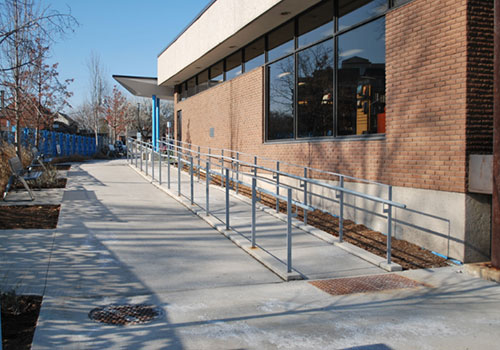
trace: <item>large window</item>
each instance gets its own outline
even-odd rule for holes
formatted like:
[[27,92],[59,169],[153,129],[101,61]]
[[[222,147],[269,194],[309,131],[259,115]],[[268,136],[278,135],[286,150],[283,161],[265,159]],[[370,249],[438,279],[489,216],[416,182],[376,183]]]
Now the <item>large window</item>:
[[297,118],[298,122],[297,131],[298,138],[310,137],[333,136],[333,70],[334,66],[333,45],[333,40],[329,40],[322,43],[318,44],[298,53],[297,57],[298,67],[297,102]]
[[291,139],[294,135],[294,85],[295,87],[294,61],[293,56],[290,56],[271,64],[267,67],[269,95],[268,124],[268,139]]
[[[362,136],[385,133],[385,19],[384,14],[389,7],[389,0],[338,0],[336,1],[324,1],[295,18],[296,28],[294,40],[284,42],[269,60],[274,59],[267,67],[267,140],[300,139]],[[269,43],[271,38],[277,32],[271,32],[268,36]],[[296,43],[292,51],[289,46],[291,42]],[[278,54],[282,54],[283,59],[279,59]],[[278,29],[285,33],[283,27]]]
[[338,86],[337,126],[339,135],[370,134],[379,132],[382,126],[378,124],[377,117],[382,122],[380,115],[384,113],[385,103],[385,20],[382,18],[338,36],[338,68],[337,72]]

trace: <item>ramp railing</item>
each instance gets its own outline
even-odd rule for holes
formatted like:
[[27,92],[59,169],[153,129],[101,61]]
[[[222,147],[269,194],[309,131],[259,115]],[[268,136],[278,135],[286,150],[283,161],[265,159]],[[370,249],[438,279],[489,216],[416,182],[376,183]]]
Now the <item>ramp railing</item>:
[[[350,176],[261,157],[238,151],[199,146],[170,139],[160,142],[158,148],[154,149],[151,143],[128,139],[127,161],[146,174],[151,176],[153,182],[163,185],[162,171],[166,168],[167,189],[171,189],[171,172],[177,170],[177,195],[187,197],[192,205],[196,204],[202,207],[201,203],[196,202],[194,187],[195,180],[201,184],[201,176],[205,178],[205,205],[206,216],[210,215],[210,184],[215,178],[225,190],[225,228],[230,231],[230,189],[239,194],[242,185],[251,191],[252,212],[251,233],[251,243],[254,248],[256,244],[256,210],[257,194],[266,194],[276,199],[276,212],[280,211],[280,203],[286,202],[287,218],[286,242],[287,246],[287,271],[292,272],[292,218],[296,216],[293,212],[293,207],[302,209],[304,222],[307,226],[307,212],[317,210],[325,211],[323,207],[316,205],[312,199],[316,198],[334,203],[338,206],[338,212],[327,212],[339,219],[339,242],[344,240],[344,211],[346,207],[355,207],[344,200],[349,196],[363,200],[382,204],[381,213],[368,210],[364,212],[386,219],[387,253],[387,263],[391,264],[393,208],[406,208],[407,205],[392,201],[392,186]],[[376,186],[386,192],[387,198],[361,192],[345,187],[348,181]],[[189,174],[189,192],[183,191],[181,178],[183,170]],[[335,194],[332,198],[310,188],[330,190]]]

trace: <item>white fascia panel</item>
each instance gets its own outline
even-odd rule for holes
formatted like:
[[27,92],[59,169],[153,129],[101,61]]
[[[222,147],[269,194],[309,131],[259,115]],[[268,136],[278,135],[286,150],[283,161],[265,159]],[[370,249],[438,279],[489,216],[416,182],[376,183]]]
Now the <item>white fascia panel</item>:
[[218,0],[213,4],[173,43],[158,57],[158,81],[160,85],[191,63],[195,61],[233,35],[249,23],[283,0]]

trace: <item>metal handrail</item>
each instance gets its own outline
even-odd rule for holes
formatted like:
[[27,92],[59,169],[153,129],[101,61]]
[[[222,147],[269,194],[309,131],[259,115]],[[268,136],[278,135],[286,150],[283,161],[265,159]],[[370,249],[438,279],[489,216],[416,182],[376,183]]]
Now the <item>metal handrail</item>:
[[[218,175],[221,179],[221,185],[226,188],[226,228],[229,229],[229,181],[236,185],[236,194],[240,184],[252,188],[252,206],[255,206],[254,193],[258,191],[276,198],[276,210],[279,211],[279,201],[284,201],[304,210],[304,223],[307,224],[307,211],[318,209],[307,202],[308,196],[318,196],[339,204],[339,241],[343,242],[343,217],[344,205],[353,206],[344,203],[344,195],[350,195],[379,203],[384,206],[383,213],[387,215],[387,263],[391,264],[392,218],[392,207],[403,208],[407,206],[392,200],[392,186],[386,184],[388,191],[388,199],[345,188],[344,183],[345,179],[356,179],[366,183],[379,184],[368,180],[359,179],[345,175],[328,172],[325,173],[339,177],[339,185],[334,185],[315,179],[308,178],[308,169],[316,169],[304,167],[304,176],[288,173],[279,169],[280,162],[277,160],[277,169],[259,165],[255,155],[253,164],[239,159],[238,152],[229,150],[230,154],[237,153],[237,159],[224,154],[224,149],[220,149],[221,155],[212,153],[213,148],[208,147],[208,153],[201,152],[202,147],[183,142],[179,143],[190,147],[185,147],[175,144],[174,140],[160,141],[160,145],[167,146],[167,156],[161,153],[161,147],[156,151],[151,143],[131,139],[127,141],[134,147],[134,154],[138,154],[138,147],[141,153],[140,162],[140,170],[142,171],[143,151],[153,154],[152,161],[152,178],[155,182],[155,158],[154,154],[158,154],[160,164],[159,168],[160,176],[158,180],[161,185],[161,163],[163,158],[167,158],[168,188],[170,188],[170,167],[172,159],[177,162],[178,178],[180,180],[183,164],[190,164],[191,204],[194,204],[193,176],[195,168],[198,173],[198,180],[200,180],[200,170],[206,173],[207,189],[206,211],[209,216],[209,186],[211,175]],[[319,186],[336,192],[335,198],[329,198],[307,190],[310,185]],[[281,183],[280,177],[290,178],[299,182],[300,187]],[[304,201],[291,199],[292,190],[303,191]],[[257,186],[257,181],[263,181],[276,187],[276,192]],[[255,245],[255,222],[254,213],[252,213],[252,244]],[[252,185],[239,179],[239,174],[251,179]],[[271,173],[270,177],[258,176],[258,171]],[[178,186],[178,195],[181,196],[181,182],[177,180]],[[280,195],[280,189],[286,189],[288,196]],[[241,172],[240,168],[250,167],[250,172]],[[146,157],[146,175],[148,175],[148,157]],[[213,167],[220,167],[220,172],[216,171]],[[201,165],[202,158],[207,165]],[[135,166],[139,168],[136,157]],[[225,167],[226,162],[231,168]]]

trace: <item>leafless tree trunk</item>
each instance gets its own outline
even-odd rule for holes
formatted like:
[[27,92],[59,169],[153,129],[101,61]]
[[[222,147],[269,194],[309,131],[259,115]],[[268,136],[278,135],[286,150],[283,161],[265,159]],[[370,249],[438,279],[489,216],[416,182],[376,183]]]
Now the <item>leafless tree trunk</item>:
[[89,73],[89,105],[91,109],[92,129],[94,131],[96,144],[96,150],[99,146],[98,141],[98,137],[100,122],[103,118],[104,99],[108,90],[108,86],[103,69],[100,58],[94,51],[90,56],[87,62],[87,66]]

